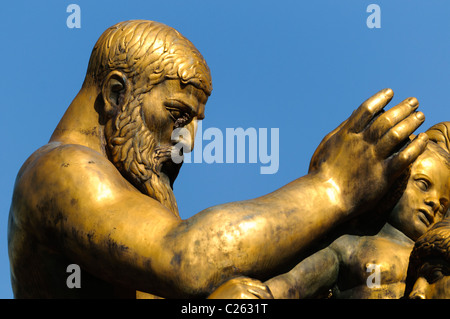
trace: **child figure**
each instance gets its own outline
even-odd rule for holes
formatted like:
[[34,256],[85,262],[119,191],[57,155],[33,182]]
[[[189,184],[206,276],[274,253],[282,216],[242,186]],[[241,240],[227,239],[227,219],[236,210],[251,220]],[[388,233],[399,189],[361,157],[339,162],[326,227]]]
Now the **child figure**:
[[412,251],[408,268],[406,282],[405,297],[412,299],[450,299],[450,216],[436,224],[421,237],[416,242]]
[[448,130],[450,122],[444,122],[434,126],[427,131],[430,137],[430,141],[425,151],[412,165],[409,179],[404,193],[389,215],[388,220],[377,234],[370,236],[342,235],[327,247],[306,258],[289,272],[273,278],[265,282],[275,298],[318,298],[326,296],[335,298],[378,299],[394,299],[403,297],[409,259],[415,241],[437,222],[442,220],[450,205],[450,155],[445,146],[449,144]]

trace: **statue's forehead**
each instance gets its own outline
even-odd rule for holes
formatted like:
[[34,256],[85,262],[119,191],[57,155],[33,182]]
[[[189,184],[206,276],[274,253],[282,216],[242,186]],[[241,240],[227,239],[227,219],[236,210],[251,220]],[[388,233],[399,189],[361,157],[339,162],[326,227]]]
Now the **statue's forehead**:
[[413,169],[414,174],[422,174],[428,176],[432,181],[440,187],[445,187],[448,191],[450,188],[450,171],[447,166],[444,162],[444,159],[434,152],[427,150],[416,160],[414,164]]

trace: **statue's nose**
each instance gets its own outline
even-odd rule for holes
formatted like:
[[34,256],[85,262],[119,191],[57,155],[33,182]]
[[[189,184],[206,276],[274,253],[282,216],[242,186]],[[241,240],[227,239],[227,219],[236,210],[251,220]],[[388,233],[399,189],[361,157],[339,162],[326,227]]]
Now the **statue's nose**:
[[422,277],[418,278],[409,296],[409,299],[426,299],[426,292],[428,285],[428,283],[426,279]]

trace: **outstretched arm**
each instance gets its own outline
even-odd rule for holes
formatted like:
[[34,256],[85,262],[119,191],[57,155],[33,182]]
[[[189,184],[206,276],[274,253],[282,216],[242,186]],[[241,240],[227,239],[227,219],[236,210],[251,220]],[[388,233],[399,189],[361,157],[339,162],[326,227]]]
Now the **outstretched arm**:
[[292,269],[288,272],[282,274],[263,282],[253,278],[245,277],[237,277],[225,282],[208,297],[211,299],[300,299],[319,298],[326,295],[338,280],[340,263],[338,254],[329,246],[304,259]]
[[[425,149],[427,138],[422,134],[413,142],[400,149],[400,145],[407,141],[411,132],[424,121],[423,113],[416,112],[419,103],[413,98],[407,99],[388,111],[382,113],[383,108],[390,100],[393,94],[391,90],[383,90],[364,102],[343,125],[323,142],[315,156],[317,162],[316,167],[308,175],[298,179],[270,194],[251,200],[212,207],[191,218],[174,228],[172,238],[181,239],[182,251],[187,253],[186,265],[198,269],[202,267],[204,274],[215,274],[215,267],[219,266],[221,275],[219,281],[239,274],[262,279],[277,273],[281,266],[293,262],[297,256],[311,246],[313,242],[341,223],[368,209],[380,199],[395,180],[406,168]],[[205,264],[200,256],[206,257],[210,262]],[[207,284],[211,282],[212,278],[203,277]],[[205,243],[196,246],[192,242]]]
[[341,223],[355,216],[377,201],[401,173],[425,148],[427,140],[423,134],[399,152],[398,147],[423,121],[423,114],[414,112],[418,105],[416,99],[406,100],[387,112],[378,115],[392,97],[392,90],[383,90],[364,102],[340,128],[319,147],[317,169],[272,193],[255,199],[212,207],[184,221],[178,219],[157,202],[134,189],[102,155],[80,146],[68,145],[56,148],[44,159],[35,162],[19,178],[17,196],[27,194],[29,207],[50,207],[39,211],[35,216],[15,216],[14,220],[26,229],[47,229],[37,235],[39,240],[50,242],[91,273],[111,282],[115,282],[166,297],[183,297],[206,296],[227,279],[241,275],[257,278],[266,278],[277,273],[281,266],[291,263],[317,239]]

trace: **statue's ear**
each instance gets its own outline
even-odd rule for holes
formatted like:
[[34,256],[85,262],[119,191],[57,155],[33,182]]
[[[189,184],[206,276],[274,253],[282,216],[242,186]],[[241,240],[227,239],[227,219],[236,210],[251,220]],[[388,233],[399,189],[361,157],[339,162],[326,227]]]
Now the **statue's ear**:
[[106,77],[103,82],[102,87],[102,95],[104,103],[104,109],[106,116],[111,116],[119,111],[129,100],[131,88],[130,87],[130,83],[126,76],[122,72],[118,71],[111,71]]

